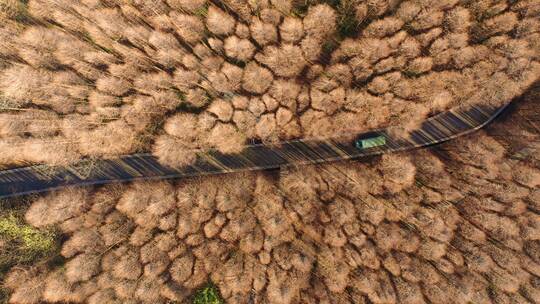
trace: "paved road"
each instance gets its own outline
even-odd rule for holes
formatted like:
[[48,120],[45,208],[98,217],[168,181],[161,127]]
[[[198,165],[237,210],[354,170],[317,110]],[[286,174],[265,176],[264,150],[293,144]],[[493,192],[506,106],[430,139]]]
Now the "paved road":
[[137,154],[109,160],[101,160],[90,163],[86,161],[66,167],[51,168],[46,166],[34,166],[0,171],[0,198],[4,198],[49,191],[70,186],[83,186],[142,180],[168,179],[245,171],[251,171],[351,159],[398,151],[408,150],[437,144],[475,131],[485,126],[501,113],[508,105],[497,108],[486,106],[478,106],[462,110],[453,110],[439,114],[426,120],[418,129],[411,132],[409,137],[402,137],[389,134],[386,130],[381,130],[360,134],[355,138],[381,136],[386,139],[384,145],[365,149],[360,149],[355,146],[355,141],[342,141],[337,139],[319,140],[297,140],[284,142],[277,146],[269,146],[260,144],[247,146],[242,153],[235,154],[223,154],[216,151],[200,152],[195,164],[176,170],[163,166],[151,154]]

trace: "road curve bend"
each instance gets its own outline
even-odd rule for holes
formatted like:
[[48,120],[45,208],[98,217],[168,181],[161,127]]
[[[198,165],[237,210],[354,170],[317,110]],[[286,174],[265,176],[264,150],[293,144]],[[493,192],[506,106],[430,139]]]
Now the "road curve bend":
[[161,165],[155,157],[149,154],[138,154],[90,162],[84,161],[65,167],[51,167],[39,165],[0,171],[0,198],[5,198],[54,190],[72,186],[84,186],[141,180],[157,180],[218,174],[234,172],[262,170],[351,159],[399,151],[409,150],[434,145],[479,130],[496,118],[509,104],[500,107],[486,106],[475,106],[464,109],[454,109],[434,116],[424,121],[418,129],[409,132],[409,136],[392,135],[385,129],[359,134],[354,138],[381,136],[385,138],[383,145],[361,149],[356,147],[354,140],[325,139],[293,140],[271,146],[260,144],[248,145],[241,153],[231,154],[223,154],[217,151],[199,152],[195,163],[178,169],[174,169]]

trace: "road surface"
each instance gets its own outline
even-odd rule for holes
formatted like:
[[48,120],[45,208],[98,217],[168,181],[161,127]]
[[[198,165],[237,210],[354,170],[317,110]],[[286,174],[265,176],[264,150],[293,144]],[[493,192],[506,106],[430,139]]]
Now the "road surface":
[[456,109],[436,115],[426,120],[418,129],[411,132],[409,137],[392,135],[386,130],[381,130],[360,134],[356,138],[369,134],[369,137],[382,136],[386,139],[384,145],[366,149],[358,149],[352,140],[343,141],[338,139],[316,140],[296,140],[285,142],[272,146],[257,144],[247,146],[240,154],[223,154],[217,151],[200,152],[195,163],[180,169],[174,169],[161,165],[155,157],[149,154],[137,154],[114,159],[94,161],[85,161],[66,167],[51,167],[40,165],[0,171],[0,198],[12,197],[27,194],[44,192],[72,186],[84,186],[141,180],[150,180],[167,179],[270,169],[351,159],[419,148],[434,145],[476,131],[489,123],[503,111],[509,104],[499,107],[477,106],[466,109]]

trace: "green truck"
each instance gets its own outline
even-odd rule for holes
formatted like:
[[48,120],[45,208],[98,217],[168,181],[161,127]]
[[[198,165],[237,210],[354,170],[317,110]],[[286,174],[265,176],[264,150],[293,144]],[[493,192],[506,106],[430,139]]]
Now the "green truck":
[[355,140],[355,147],[359,149],[366,149],[380,146],[384,146],[386,143],[386,137],[381,135],[376,134],[374,135],[369,135],[367,134]]

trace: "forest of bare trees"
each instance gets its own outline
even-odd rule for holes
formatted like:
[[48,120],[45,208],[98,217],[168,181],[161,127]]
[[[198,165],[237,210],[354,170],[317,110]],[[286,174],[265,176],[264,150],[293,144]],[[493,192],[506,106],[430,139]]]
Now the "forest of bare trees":
[[[540,144],[540,133],[535,122],[527,122],[531,110],[517,110],[508,121],[499,123],[485,131],[445,144],[432,150],[419,150],[409,154],[387,155],[369,162],[349,162],[302,167],[279,173],[252,173],[200,178],[175,182],[154,182],[86,189],[63,190],[37,199],[26,213],[26,221],[36,227],[58,226],[68,236],[60,252],[68,260],[63,268],[38,267],[13,269],[4,283],[13,290],[11,303],[57,302],[61,301],[99,303],[180,303],[188,299],[193,290],[210,280],[216,284],[227,303],[344,303],[536,303],[540,297]],[[530,105],[538,117],[537,100],[529,100]]]
[[[22,164],[68,164],[84,158],[104,158],[144,151],[152,152],[162,163],[175,167],[195,161],[194,151],[204,148],[236,153],[252,140],[273,143],[292,138],[329,137],[387,126],[409,130],[431,115],[454,107],[485,103],[501,105],[524,93],[540,76],[540,6],[536,0],[349,0],[345,1],[247,0],[28,0],[0,0],[0,167]],[[486,130],[431,149],[388,155],[367,160],[314,165],[279,171],[225,175],[164,182],[136,182],[131,184],[67,189],[32,198],[24,219],[36,229],[59,229],[63,266],[46,263],[12,268],[0,286],[10,291],[9,303],[185,303],[199,287],[213,281],[227,303],[538,303],[540,297],[540,128],[537,92],[502,121]]]
[[68,164],[82,158],[101,158],[151,150],[165,165],[180,166],[194,160],[194,150],[215,148],[224,152],[236,152],[253,139],[271,142],[295,138],[328,137],[386,126],[399,126],[405,130],[413,128],[430,115],[457,106],[484,103],[503,104],[521,93],[540,75],[538,6],[534,0],[511,1],[489,0],[478,1],[384,0],[371,1],[349,0],[336,3],[291,1],[189,0],[131,1],[116,0],[90,1],[32,0],[25,4],[15,0],[2,0],[0,7],[0,96],[2,111],[0,115],[0,165],[25,163]]

